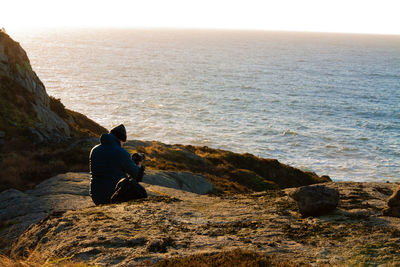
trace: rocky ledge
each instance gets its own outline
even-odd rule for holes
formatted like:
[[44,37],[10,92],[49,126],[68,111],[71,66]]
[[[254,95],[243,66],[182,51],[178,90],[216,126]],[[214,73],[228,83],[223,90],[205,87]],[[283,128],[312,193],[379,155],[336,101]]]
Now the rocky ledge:
[[[249,194],[203,195],[158,185],[144,184],[150,195],[148,199],[109,205],[93,206],[87,194],[88,174],[82,173],[70,173],[52,178],[26,194],[33,198],[40,194],[43,201],[41,214],[52,212],[25,231],[10,248],[12,257],[26,256],[34,250],[45,258],[58,257],[65,257],[91,264],[121,266],[129,266],[141,263],[151,264],[161,259],[175,257],[182,257],[199,253],[216,253],[240,248],[259,252],[268,255],[275,255],[279,260],[294,263],[309,263],[343,265],[364,264],[400,264],[400,218],[382,216],[382,210],[386,207],[387,199],[399,185],[390,183],[366,183],[346,182],[324,183],[323,186],[338,190],[340,194],[340,202],[337,209],[326,215],[315,217],[302,217],[294,200],[289,196],[295,189],[274,190]],[[190,188],[190,185],[181,185],[179,173],[163,172],[150,173],[147,181],[166,180],[176,188]],[[191,180],[196,184],[202,184],[207,190],[213,188],[200,176],[191,176],[185,173],[185,181]],[[46,206],[44,198],[55,204],[44,212]],[[34,208],[29,206],[29,201],[18,201],[27,205],[27,211],[33,212]],[[45,197],[46,188],[52,188],[52,196]]]
[[[13,240],[31,225],[38,222],[53,212],[64,212],[68,210],[74,210],[94,206],[89,194],[89,189],[90,175],[87,173],[68,173],[58,175],[42,182],[33,189],[24,192],[14,189],[7,190],[0,193],[0,222],[2,222],[2,229],[0,236],[4,240]],[[160,185],[166,187],[185,190],[185,191],[200,194],[206,194],[214,191],[214,186],[201,176],[186,172],[177,172],[149,170],[143,180],[145,188],[149,188],[152,185]],[[160,195],[160,193],[149,191],[149,195]]]

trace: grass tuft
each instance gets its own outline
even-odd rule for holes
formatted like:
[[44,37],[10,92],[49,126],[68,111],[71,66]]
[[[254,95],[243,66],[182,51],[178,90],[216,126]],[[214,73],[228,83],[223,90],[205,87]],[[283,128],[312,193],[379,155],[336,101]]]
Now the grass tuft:
[[171,258],[165,259],[160,261],[155,264],[156,267],[176,267],[180,266],[193,267],[228,267],[235,266],[250,267],[257,266],[261,267],[266,266],[300,266],[292,262],[279,261],[272,257],[258,252],[236,249],[236,250],[224,252],[216,253],[198,254],[185,257],[175,258]]
[[72,257],[56,258],[51,258],[46,260],[42,258],[39,252],[31,252],[28,258],[22,259],[13,259],[4,255],[0,255],[0,266],[3,267],[39,267],[37,266],[46,267],[85,267],[95,267],[98,265],[93,265],[87,264],[83,262],[75,262]]

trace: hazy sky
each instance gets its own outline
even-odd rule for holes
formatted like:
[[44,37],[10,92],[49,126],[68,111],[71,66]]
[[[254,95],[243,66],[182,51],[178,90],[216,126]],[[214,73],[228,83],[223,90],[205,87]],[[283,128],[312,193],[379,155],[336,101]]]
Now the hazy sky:
[[142,0],[138,1],[134,0],[3,0],[1,4],[0,27],[12,30],[20,28],[37,27],[151,27],[196,28],[255,29],[271,30],[368,33],[400,34],[400,0],[255,0]]

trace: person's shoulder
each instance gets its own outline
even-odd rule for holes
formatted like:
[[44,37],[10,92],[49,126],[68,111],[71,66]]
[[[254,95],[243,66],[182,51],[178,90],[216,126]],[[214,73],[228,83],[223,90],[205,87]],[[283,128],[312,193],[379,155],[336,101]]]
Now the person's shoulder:
[[125,148],[121,147],[117,147],[116,149],[118,150],[121,155],[125,157],[129,157],[130,159],[131,155],[130,154]]
[[91,154],[96,151],[98,150],[101,145],[102,144],[98,144],[96,145],[91,149],[90,154]]

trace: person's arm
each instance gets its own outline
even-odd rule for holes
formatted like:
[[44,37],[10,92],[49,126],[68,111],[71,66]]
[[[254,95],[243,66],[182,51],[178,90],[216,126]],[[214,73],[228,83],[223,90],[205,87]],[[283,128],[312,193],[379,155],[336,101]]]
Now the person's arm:
[[144,166],[140,164],[139,165],[139,171],[138,175],[136,179],[137,182],[142,182],[145,170],[145,166]]
[[139,172],[139,168],[130,157],[126,159],[125,159],[122,164],[122,170],[126,173],[130,175],[132,177],[136,179],[138,178]]

